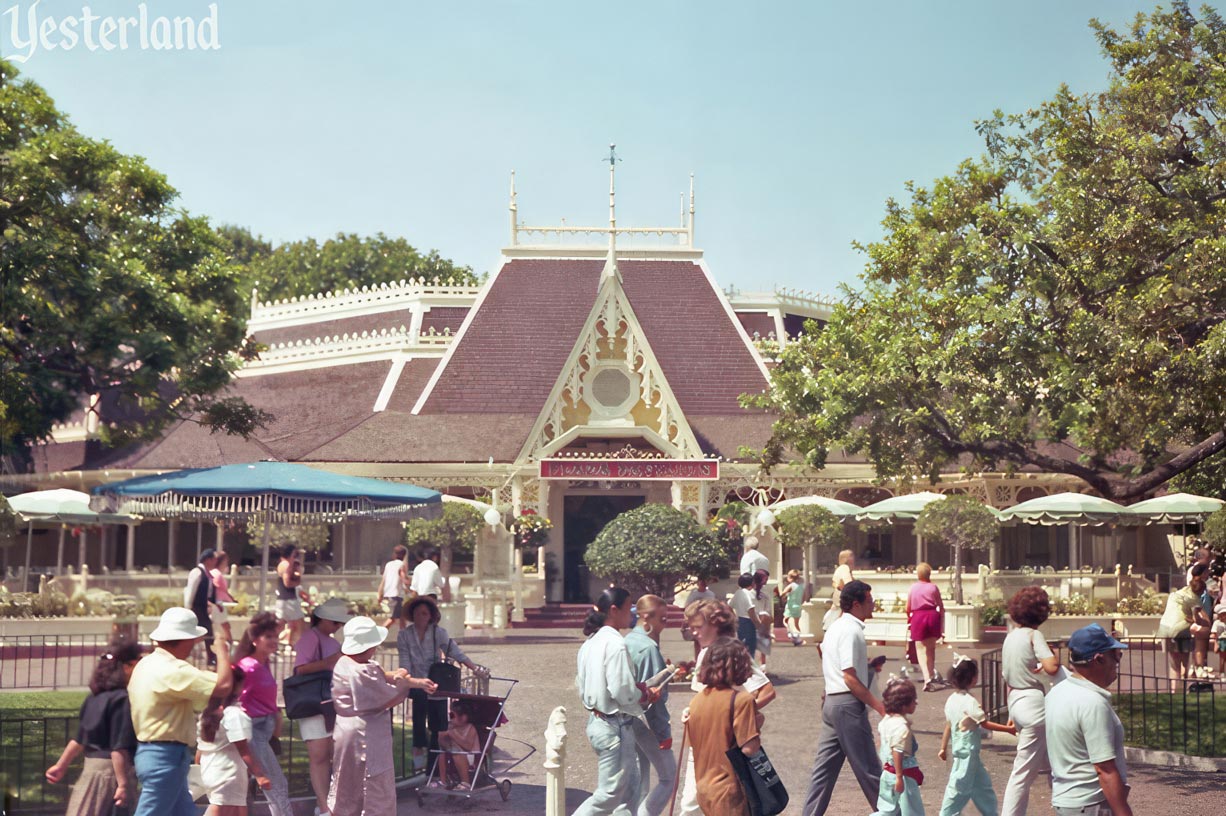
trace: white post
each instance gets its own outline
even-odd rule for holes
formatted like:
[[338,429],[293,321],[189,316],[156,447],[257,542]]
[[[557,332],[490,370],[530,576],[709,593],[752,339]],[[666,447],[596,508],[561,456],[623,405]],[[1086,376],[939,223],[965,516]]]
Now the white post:
[[57,551],[57,560],[56,575],[62,575],[63,571],[63,566],[65,543],[66,529],[66,525],[60,524]]
[[342,521],[341,526],[341,572],[344,573],[347,567],[347,532],[348,526],[347,521]]
[[262,550],[262,564],[260,573],[259,590],[259,597],[257,611],[263,611],[265,607],[267,575],[269,566],[269,555],[270,533],[272,522],[266,518],[263,523]]
[[174,562],[174,553],[177,540],[177,534],[178,522],[171,519],[168,523],[168,549],[167,556],[168,576],[172,574]]
[[200,559],[200,555],[203,550],[203,522],[198,520],[197,525],[196,557],[196,562],[199,563]]
[[24,592],[29,592],[29,579],[32,545],[33,526],[32,521],[28,523],[27,542],[24,567],[22,577],[22,588]]
[[922,536],[915,532],[913,527],[913,532],[915,533],[916,543],[916,565],[924,561],[924,553],[923,540]]
[[136,525],[133,523],[127,523],[126,549],[125,560],[125,567],[128,572],[134,571],[135,539],[135,531]]
[[546,773],[546,801],[545,816],[565,816],[566,812],[565,802],[566,794],[565,774],[566,742],[567,735],[566,724],[567,720],[565,707],[558,706],[551,712],[545,732],[546,741],[544,766]]
[[87,554],[88,528],[84,526],[80,527],[78,553],[78,562],[83,568],[87,562]]

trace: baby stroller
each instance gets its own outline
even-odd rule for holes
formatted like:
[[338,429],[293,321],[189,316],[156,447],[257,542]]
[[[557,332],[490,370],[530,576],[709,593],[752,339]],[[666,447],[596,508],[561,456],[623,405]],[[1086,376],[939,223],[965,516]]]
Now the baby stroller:
[[[520,757],[512,756],[500,762],[496,769],[493,754],[497,728],[507,721],[504,711],[509,695],[518,681],[510,678],[472,678],[463,687],[465,691],[453,692],[440,690],[431,696],[431,700],[447,700],[449,708],[454,702],[463,701],[470,714],[469,722],[473,725],[478,736],[480,749],[472,759],[470,770],[471,784],[448,788],[443,786],[442,779],[447,770],[447,751],[440,748],[431,751],[439,755],[431,766],[424,785],[416,789],[418,805],[424,808],[427,796],[441,796],[470,800],[476,796],[497,791],[504,802],[508,799],[512,785],[511,780],[504,778],[499,781],[496,776],[507,773],[524,762],[536,751],[535,747],[525,741],[503,736],[501,743],[513,743],[525,749]],[[500,696],[488,693],[490,686],[504,693]]]

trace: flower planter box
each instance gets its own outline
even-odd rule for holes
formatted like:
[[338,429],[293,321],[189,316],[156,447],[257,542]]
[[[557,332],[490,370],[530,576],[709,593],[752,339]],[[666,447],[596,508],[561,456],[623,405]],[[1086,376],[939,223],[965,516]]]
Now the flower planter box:
[[1049,641],[1067,639],[1076,630],[1093,623],[1097,623],[1110,633],[1113,629],[1125,635],[1136,637],[1152,637],[1156,636],[1160,615],[1122,615],[1114,613],[1104,613],[1097,615],[1052,615],[1039,629]]
[[[958,606],[948,605],[945,614],[945,639],[947,643],[968,644],[978,643],[982,635],[978,607],[967,605]],[[905,613],[892,613],[876,612],[865,624],[865,640],[898,643],[905,643],[907,634],[907,621]],[[802,606],[801,632],[814,638],[815,642],[821,642],[824,632],[821,622],[830,604],[827,600],[808,602]]]

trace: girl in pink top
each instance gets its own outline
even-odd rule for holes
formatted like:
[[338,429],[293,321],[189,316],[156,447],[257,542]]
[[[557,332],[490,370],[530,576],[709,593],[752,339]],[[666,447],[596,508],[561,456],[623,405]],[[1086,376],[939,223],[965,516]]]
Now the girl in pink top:
[[931,581],[931,565],[922,562],[916,569],[917,582],[911,586],[906,601],[905,609],[908,619],[910,638],[915,644],[919,663],[924,678],[924,691],[936,691],[949,686],[935,669],[935,652],[937,640],[943,636],[944,607],[939,589]]
[[272,816],[292,816],[293,812],[289,798],[287,781],[279,765],[272,742],[279,739],[281,731],[281,712],[277,705],[277,683],[269,668],[269,659],[277,650],[280,624],[271,612],[262,612],[253,617],[236,650],[237,663],[246,673],[238,704],[252,720],[252,737],[249,743],[251,753],[265,773],[271,784],[264,792]]
[[218,606],[212,610],[213,622],[222,628],[228,641],[233,641],[227,610],[219,605],[223,603],[235,603],[234,598],[228,589],[228,580],[225,575],[229,565],[228,555],[219,549],[215,566],[209,573],[210,579],[215,589],[215,595]]

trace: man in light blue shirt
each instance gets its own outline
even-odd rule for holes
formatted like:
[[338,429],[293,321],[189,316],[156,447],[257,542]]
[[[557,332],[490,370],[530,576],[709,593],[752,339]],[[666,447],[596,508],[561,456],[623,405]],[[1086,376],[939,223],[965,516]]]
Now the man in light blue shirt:
[[1052,770],[1052,804],[1059,816],[1133,816],[1128,801],[1127,770],[1124,755],[1122,723],[1112,708],[1108,688],[1115,682],[1123,650],[1129,648],[1113,638],[1099,624],[1092,624],[1073,633],[1068,642],[1072,673],[1065,681],[1054,686],[1045,699],[1048,755]]

